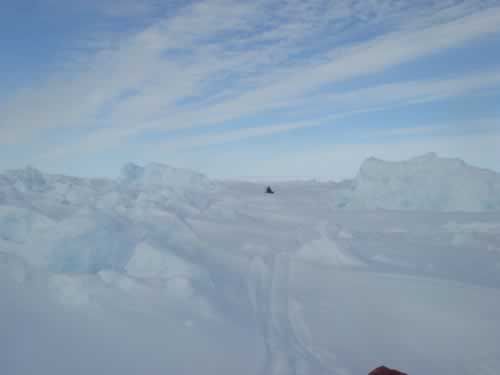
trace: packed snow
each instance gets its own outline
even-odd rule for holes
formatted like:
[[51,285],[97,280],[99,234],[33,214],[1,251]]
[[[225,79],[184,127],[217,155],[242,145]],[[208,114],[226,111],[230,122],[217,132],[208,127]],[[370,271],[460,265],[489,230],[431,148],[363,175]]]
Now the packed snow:
[[369,158],[353,180],[338,182],[295,181],[271,184],[275,195],[264,194],[267,185],[253,182],[212,180],[202,174],[158,164],[124,166],[118,179],[89,179],[45,174],[33,168],[0,173],[0,373],[10,374],[196,374],[322,374],[345,375],[365,374],[380,364],[401,368],[411,374],[499,375],[500,369],[500,174],[470,166],[462,161],[429,154],[398,163]]

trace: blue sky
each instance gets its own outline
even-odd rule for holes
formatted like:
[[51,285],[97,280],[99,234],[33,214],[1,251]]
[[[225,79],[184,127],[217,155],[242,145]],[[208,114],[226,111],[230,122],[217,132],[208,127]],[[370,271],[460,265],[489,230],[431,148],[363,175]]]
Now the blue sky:
[[126,162],[146,163],[152,161],[195,169],[220,178],[251,177],[340,179],[353,176],[364,158],[371,156],[397,160],[433,151],[443,156],[461,157],[472,164],[500,171],[500,22],[500,0],[336,0],[259,0],[255,1],[209,0],[192,2],[143,0],[20,0],[3,2],[0,17],[0,169],[19,168],[29,164],[50,172],[97,176],[115,176]]

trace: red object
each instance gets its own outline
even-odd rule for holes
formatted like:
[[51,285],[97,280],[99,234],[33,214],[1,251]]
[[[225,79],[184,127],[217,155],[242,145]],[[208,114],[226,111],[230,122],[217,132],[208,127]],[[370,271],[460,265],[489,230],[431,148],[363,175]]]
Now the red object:
[[390,369],[384,366],[382,366],[373,370],[368,374],[371,375],[408,375],[408,374],[398,371],[399,370]]

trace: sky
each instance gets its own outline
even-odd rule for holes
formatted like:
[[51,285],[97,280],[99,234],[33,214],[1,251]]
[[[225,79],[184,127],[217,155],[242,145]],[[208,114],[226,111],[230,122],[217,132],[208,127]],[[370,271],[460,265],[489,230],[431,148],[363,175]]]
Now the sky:
[[0,17],[0,170],[33,166],[48,172],[85,176],[116,176],[125,163],[157,162],[200,171],[216,178],[301,179],[338,180],[354,176],[364,158],[372,156],[398,161],[431,151],[447,157],[459,157],[474,165],[500,171],[500,0],[257,0],[253,1],[221,0],[181,1],[133,0],[3,0]]

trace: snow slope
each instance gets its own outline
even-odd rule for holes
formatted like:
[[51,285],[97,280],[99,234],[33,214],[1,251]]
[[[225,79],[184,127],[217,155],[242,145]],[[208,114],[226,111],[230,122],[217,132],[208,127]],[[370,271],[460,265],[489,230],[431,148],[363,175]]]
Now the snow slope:
[[266,184],[214,181],[200,174],[163,165],[126,165],[118,179],[86,179],[44,174],[32,168],[0,174],[0,332],[0,372],[10,374],[127,373],[280,374],[360,374],[382,363],[414,373],[481,375],[500,374],[500,263],[500,212],[496,211],[497,174],[470,167],[461,162],[428,155],[405,162],[391,163],[371,159],[364,163],[356,179],[342,183],[282,182],[273,184],[274,195],[263,194]]

